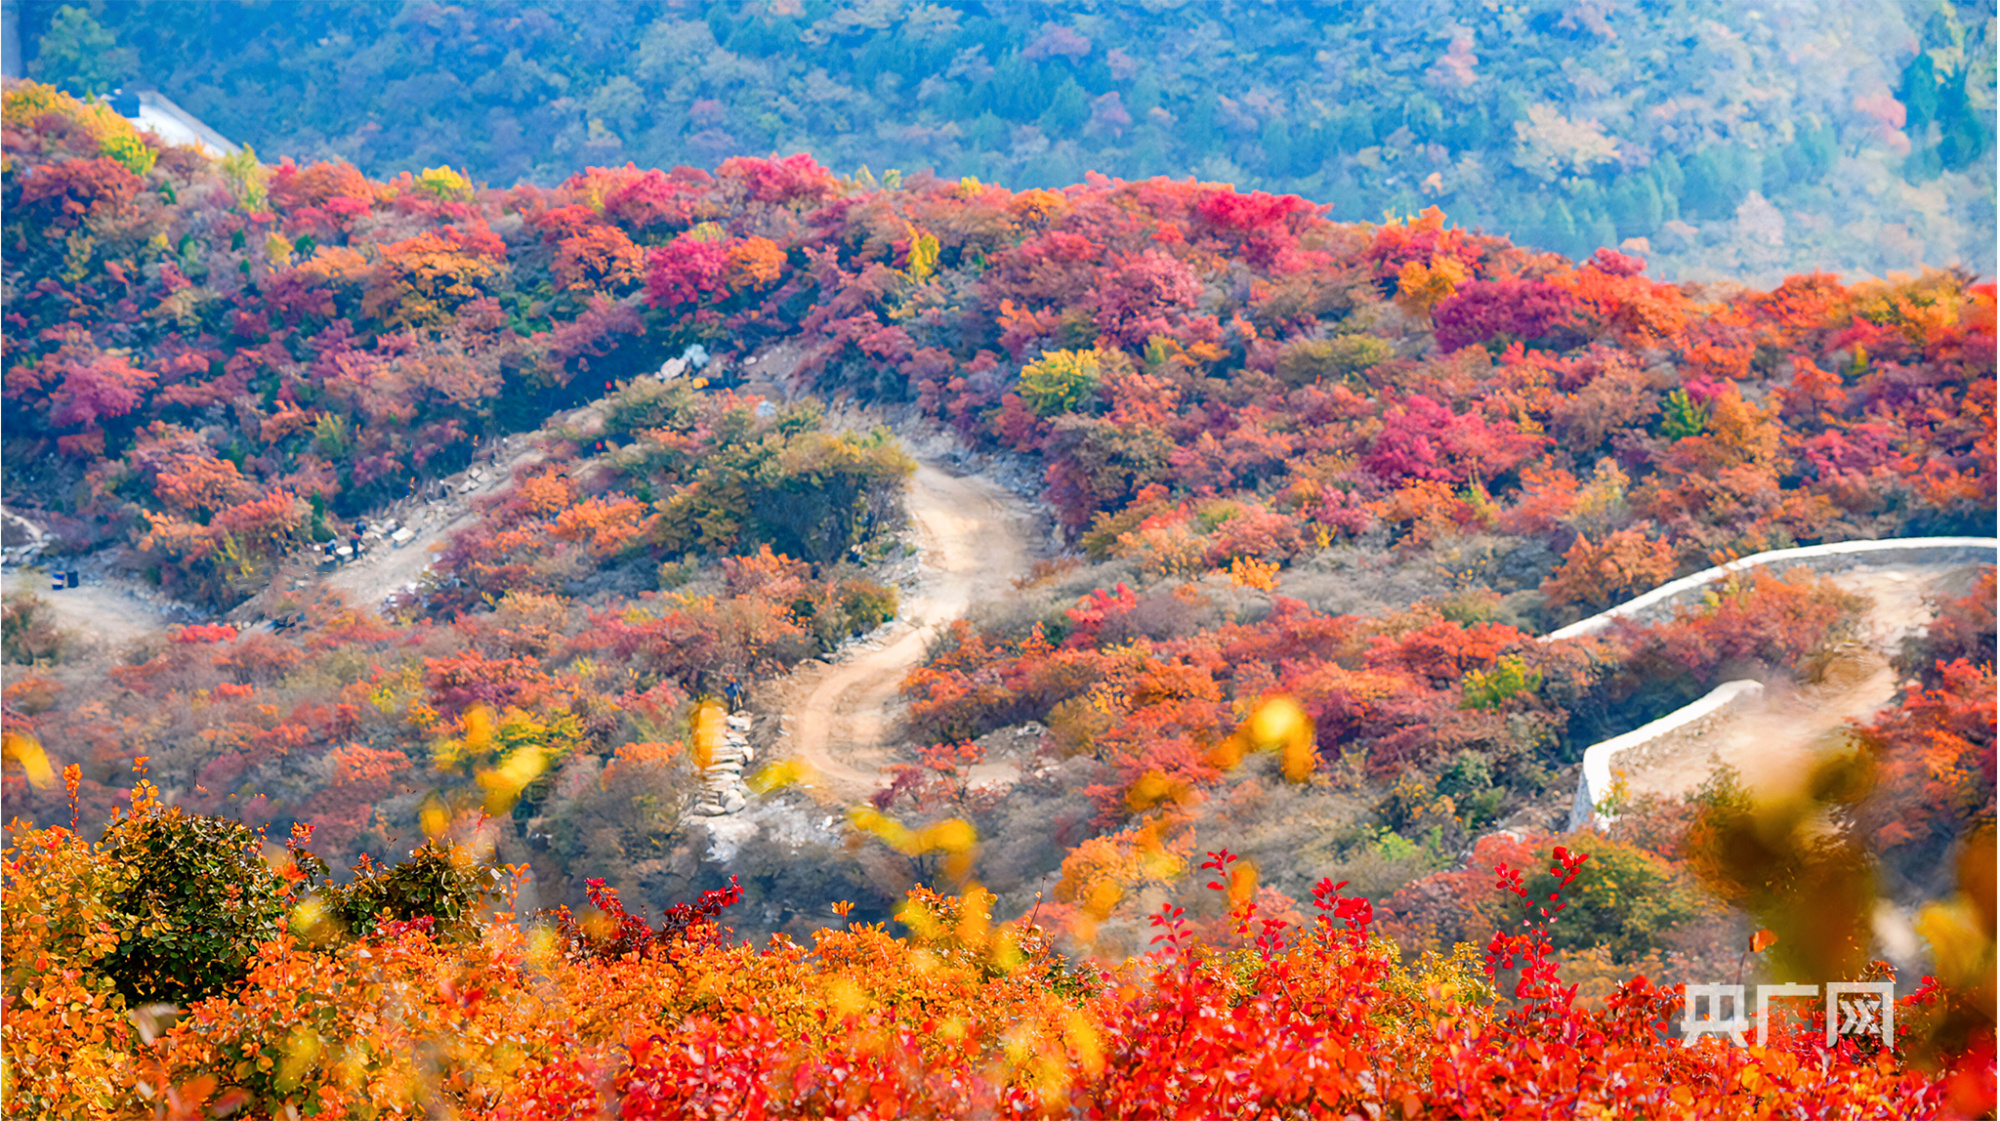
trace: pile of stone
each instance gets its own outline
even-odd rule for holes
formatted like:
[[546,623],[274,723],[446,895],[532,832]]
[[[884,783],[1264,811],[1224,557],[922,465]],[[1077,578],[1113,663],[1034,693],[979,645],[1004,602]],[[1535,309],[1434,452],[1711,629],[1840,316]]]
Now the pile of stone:
[[655,376],[660,382],[669,382],[704,369],[710,364],[711,356],[700,343],[689,345],[680,357],[668,359],[664,362]]
[[730,714],[725,717],[725,728],[721,746],[703,772],[703,792],[695,812],[708,816],[739,813],[747,804],[748,791],[743,778],[744,770],[753,761],[754,753],[749,742],[750,718],[748,714]]
[[356,525],[356,533],[368,547],[373,548],[382,541],[391,537],[401,528],[397,519],[392,516],[372,524],[363,522]]
[[39,560],[45,548],[51,542],[48,534],[32,522],[9,511],[0,511],[0,564],[32,564]]

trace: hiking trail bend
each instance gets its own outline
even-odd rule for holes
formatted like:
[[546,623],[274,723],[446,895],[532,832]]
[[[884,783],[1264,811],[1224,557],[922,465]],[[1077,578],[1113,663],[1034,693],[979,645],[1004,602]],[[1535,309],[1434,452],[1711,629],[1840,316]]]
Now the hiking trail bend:
[[808,766],[816,792],[828,801],[858,800],[880,787],[888,746],[894,741],[903,679],[924,659],[929,642],[976,603],[1003,593],[1031,568],[1036,516],[1025,501],[982,475],[954,475],[920,460],[906,496],[906,510],[921,545],[919,585],[877,647],[857,649],[814,679],[801,680],[803,694],[786,706],[784,719],[792,756]]

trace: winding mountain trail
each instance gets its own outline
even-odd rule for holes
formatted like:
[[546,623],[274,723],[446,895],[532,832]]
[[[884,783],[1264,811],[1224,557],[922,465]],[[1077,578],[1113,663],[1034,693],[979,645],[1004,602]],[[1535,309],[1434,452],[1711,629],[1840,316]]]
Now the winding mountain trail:
[[931,464],[920,462],[906,498],[906,508],[922,542],[921,590],[905,602],[901,615],[878,648],[858,650],[809,684],[785,712],[793,756],[812,769],[816,791],[828,801],[856,800],[880,787],[882,767],[895,734],[903,678],[924,659],[929,640],[985,596],[1000,594],[1030,570],[1034,515],[1023,500],[981,476],[953,476]]
[[1709,732],[1663,751],[1638,751],[1638,758],[1618,764],[1632,794],[1653,793],[1675,798],[1699,787],[1719,766],[1733,767],[1747,787],[1769,797],[1792,792],[1807,780],[1819,760],[1848,749],[1850,721],[1868,722],[1876,713],[1893,705],[1902,690],[1892,662],[1904,639],[1935,619],[1934,604],[1968,593],[1978,564],[1902,564],[1856,568],[1830,577],[1842,589],[1865,596],[1871,601],[1854,641],[1815,683],[1773,682],[1761,699],[1718,722]]
[[516,469],[545,459],[545,452],[536,439],[516,439],[502,453],[478,465],[480,476],[471,480],[464,471],[446,480],[450,496],[430,502],[407,502],[390,508],[416,535],[399,549],[386,542],[377,543],[367,556],[318,578],[322,586],[338,590],[348,602],[374,610],[387,597],[419,582],[453,535],[479,522],[473,501],[512,487]]
[[149,597],[142,583],[95,572],[89,574],[79,588],[51,591],[44,566],[27,568],[9,567],[0,578],[0,596],[25,591],[39,599],[56,627],[85,647],[95,649],[108,656],[142,640],[194,619],[183,611],[177,620],[175,609],[155,595]]
[[[110,658],[132,644],[181,624],[196,621],[198,616],[137,581],[106,570],[104,564],[78,564],[73,557],[62,561],[45,561],[37,554],[26,558],[22,554],[45,547],[53,540],[46,529],[30,518],[0,506],[0,540],[10,550],[0,572],[0,599],[22,593],[34,596],[55,628],[67,634],[72,645],[68,657],[88,655]],[[57,592],[50,585],[50,575],[65,568],[81,568],[81,584]]]

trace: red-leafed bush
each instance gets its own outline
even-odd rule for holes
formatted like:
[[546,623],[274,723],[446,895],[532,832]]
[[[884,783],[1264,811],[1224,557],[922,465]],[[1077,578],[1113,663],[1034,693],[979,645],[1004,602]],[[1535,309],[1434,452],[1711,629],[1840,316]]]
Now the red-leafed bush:
[[373,184],[357,169],[345,162],[319,162],[300,169],[288,156],[272,171],[268,186],[270,201],[278,211],[288,214],[303,208],[324,208],[337,200],[359,202],[365,205],[373,201],[375,190]]
[[1492,479],[1511,471],[1539,447],[1541,439],[1504,426],[1495,426],[1481,412],[1456,413],[1448,405],[1418,393],[1386,412],[1380,432],[1361,462],[1370,471],[1383,480],[1423,479],[1454,483]]
[[238,631],[234,626],[227,624],[192,624],[175,630],[170,637],[173,642],[187,644],[210,644],[234,641],[238,636]]
[[728,247],[720,242],[701,240],[684,233],[667,245],[654,248],[647,254],[646,297],[649,307],[669,309],[693,302],[723,290],[725,275],[729,266]]
[[837,181],[832,172],[816,163],[806,152],[782,158],[732,157],[723,161],[716,171],[717,179],[739,181],[744,184],[751,198],[759,202],[783,204],[820,202],[832,197],[837,187]]
[[1878,769],[1876,789],[1866,808],[1876,849],[1926,880],[1939,872],[1938,858],[1976,822],[1993,820],[1995,812],[1995,676],[1990,658],[1983,666],[1961,660],[1936,664],[1936,687],[1909,686],[1899,706],[1885,711],[1861,733]]
[[1433,314],[1438,345],[1447,352],[1492,341],[1537,343],[1556,338],[1572,325],[1580,305],[1564,288],[1546,281],[1505,279],[1468,282],[1439,304]]
[[132,203],[143,186],[142,180],[110,157],[71,160],[33,168],[22,180],[18,204],[47,229],[49,237],[57,237],[61,231],[74,230],[90,219],[114,213]]

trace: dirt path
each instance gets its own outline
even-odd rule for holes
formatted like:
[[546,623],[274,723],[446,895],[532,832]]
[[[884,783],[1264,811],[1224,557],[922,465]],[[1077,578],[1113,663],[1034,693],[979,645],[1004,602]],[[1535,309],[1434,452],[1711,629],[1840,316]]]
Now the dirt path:
[[[404,502],[380,513],[376,517],[399,517],[416,535],[399,549],[386,540],[375,543],[364,557],[321,578],[321,586],[340,591],[352,605],[376,608],[387,598],[419,582],[451,535],[476,523],[473,501],[511,485],[515,470],[545,457],[539,443],[530,435],[512,437],[494,461],[477,465],[478,479],[465,472],[445,480],[451,496],[429,502]],[[460,490],[469,480],[471,489]]]
[[902,616],[876,648],[860,650],[826,670],[785,713],[793,755],[813,769],[819,793],[833,801],[857,798],[877,789],[901,706],[899,689],[906,674],[922,661],[930,638],[984,597],[999,594],[1030,569],[1034,516],[1022,499],[979,476],[957,477],[924,462],[913,476],[905,505],[922,544],[921,588],[904,603]]
[[194,619],[194,613],[173,603],[142,583],[107,573],[101,563],[80,563],[80,586],[53,590],[49,573],[60,566],[40,560],[40,551],[53,541],[45,528],[23,514],[0,507],[0,546],[4,546],[5,565],[0,565],[0,596],[23,592],[34,596],[53,625],[79,646],[70,656],[116,655],[133,642]]
[[1815,760],[1846,748],[1848,721],[1866,721],[1895,702],[1899,693],[1898,676],[1890,662],[1905,638],[1934,618],[1925,597],[1942,600],[1965,595],[1978,566],[1954,565],[1902,566],[1854,570],[1831,577],[1836,584],[1872,600],[1855,645],[1839,657],[1816,684],[1770,686],[1762,700],[1729,719],[1703,740],[1650,760],[1624,774],[1632,792],[1678,796],[1700,786],[1719,765],[1733,766],[1748,787],[1771,796],[1794,788],[1809,778]]
[[68,633],[85,646],[98,648],[104,654],[113,654],[134,642],[189,620],[175,618],[169,610],[143,596],[138,584],[88,573],[77,588],[51,591],[47,569],[39,566],[25,567],[8,566],[0,578],[0,595],[18,591],[33,593],[58,629]]

